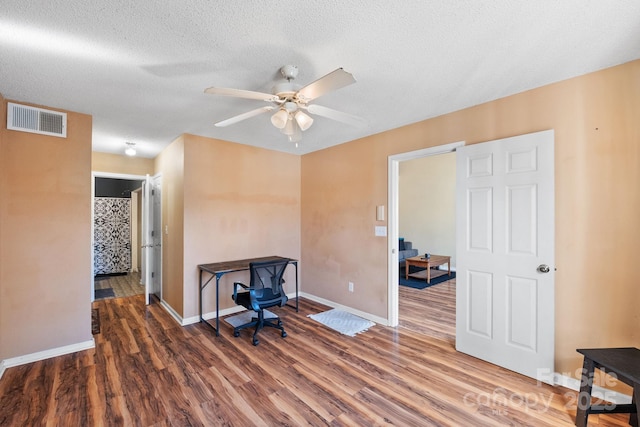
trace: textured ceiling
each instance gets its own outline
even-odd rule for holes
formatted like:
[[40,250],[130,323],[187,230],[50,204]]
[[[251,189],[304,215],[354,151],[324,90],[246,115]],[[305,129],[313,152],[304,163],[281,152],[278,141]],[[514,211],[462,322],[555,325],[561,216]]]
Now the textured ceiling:
[[[548,0],[526,1],[504,0],[334,1],[196,0],[185,2],[51,0],[40,2],[2,0],[0,7],[0,93],[6,98],[93,115],[93,150],[123,154],[126,141],[135,142],[140,156],[154,157],[181,133],[190,133],[294,153],[303,154],[572,77],[640,58],[640,0]],[[304,85],[341,66],[355,76],[357,83],[319,98],[315,103],[365,118],[368,124],[361,129],[316,116],[314,125],[305,133],[298,149],[271,124],[267,113],[224,128],[213,127],[213,123],[267,104],[259,101],[203,94],[206,87],[215,86],[269,92],[279,75],[279,68],[287,63],[299,66],[297,82]]]

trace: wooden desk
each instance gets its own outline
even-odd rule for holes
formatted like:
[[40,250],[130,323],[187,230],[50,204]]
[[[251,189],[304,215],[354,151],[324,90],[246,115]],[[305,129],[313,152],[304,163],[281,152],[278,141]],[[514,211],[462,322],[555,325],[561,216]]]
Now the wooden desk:
[[[631,413],[629,424],[637,427],[640,410],[640,350],[636,348],[602,348],[598,349],[578,349],[577,351],[585,356],[581,378],[581,386],[578,398],[578,407],[576,417],[576,427],[587,427],[588,414],[617,413]],[[633,387],[632,404],[626,404],[597,406],[591,404],[591,394],[594,372],[596,368],[604,372],[616,375],[618,379]]]
[[[264,257],[205,264],[197,265],[200,271],[199,280],[199,312],[200,322],[204,322],[216,332],[216,336],[219,336],[219,282],[221,277],[226,273],[249,270],[251,262],[256,262],[276,261],[287,260],[295,266],[296,285],[296,301],[294,306],[287,303],[286,305],[295,308],[297,313],[299,309],[298,304],[298,261],[293,259],[285,258],[277,256]],[[202,307],[202,297],[203,291],[214,277],[216,280],[216,322],[215,327],[203,318]],[[211,276],[203,284],[203,273],[209,273]]]
[[[426,282],[430,284],[431,276],[431,267],[439,266],[444,264],[448,264],[448,275],[451,276],[451,269],[450,256],[436,255],[431,254],[430,258],[426,258],[422,255],[405,259],[405,279],[408,279],[410,266],[425,267],[426,269]],[[442,273],[441,275],[446,273]]]

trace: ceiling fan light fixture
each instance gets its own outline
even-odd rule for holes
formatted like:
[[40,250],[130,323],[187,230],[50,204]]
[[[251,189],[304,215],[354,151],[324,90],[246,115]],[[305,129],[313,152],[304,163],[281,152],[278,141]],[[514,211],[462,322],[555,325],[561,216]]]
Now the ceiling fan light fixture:
[[271,117],[271,121],[274,126],[280,129],[284,129],[287,124],[289,120],[289,114],[286,110],[282,109],[280,109]]
[[301,131],[305,131],[312,125],[314,120],[308,115],[302,111],[298,110],[294,115],[294,117]]
[[269,111],[275,111],[270,118],[272,124],[283,134],[287,136],[290,142],[294,142],[297,147],[302,138],[302,132],[308,130],[314,123],[313,116],[319,116],[354,125],[360,125],[363,120],[355,116],[312,103],[316,99],[328,93],[352,84],[356,82],[355,78],[343,69],[339,68],[304,86],[294,83],[298,73],[298,67],[290,65],[285,65],[279,70],[284,78],[274,85],[270,94],[248,90],[213,87],[205,88],[205,93],[216,95],[236,97],[268,102],[270,105],[243,113],[214,124],[218,127],[224,127],[242,121]]

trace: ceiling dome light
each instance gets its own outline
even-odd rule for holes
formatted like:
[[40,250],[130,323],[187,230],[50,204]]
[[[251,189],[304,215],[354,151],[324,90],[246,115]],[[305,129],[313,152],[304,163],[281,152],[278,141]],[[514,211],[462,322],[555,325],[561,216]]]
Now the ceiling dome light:
[[271,117],[271,121],[274,126],[280,129],[284,129],[287,124],[287,122],[289,118],[289,114],[286,110],[282,109],[280,109]]
[[125,150],[125,154],[129,156],[135,156],[136,154],[135,143],[127,142],[126,143],[127,147]]
[[297,123],[302,131],[305,131],[312,125],[314,120],[308,115],[306,114],[302,111],[298,110],[294,115],[294,117]]

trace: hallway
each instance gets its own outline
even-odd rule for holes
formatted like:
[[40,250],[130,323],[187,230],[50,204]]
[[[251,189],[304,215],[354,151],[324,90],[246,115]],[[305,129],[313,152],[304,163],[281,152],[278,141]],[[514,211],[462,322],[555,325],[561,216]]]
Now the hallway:
[[124,275],[102,276],[95,277],[95,301],[102,300],[102,299],[128,297],[136,295],[144,294],[146,288],[140,282],[140,272],[133,272]]

